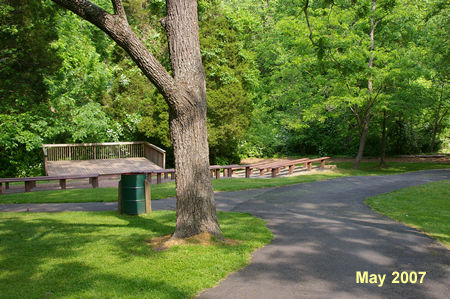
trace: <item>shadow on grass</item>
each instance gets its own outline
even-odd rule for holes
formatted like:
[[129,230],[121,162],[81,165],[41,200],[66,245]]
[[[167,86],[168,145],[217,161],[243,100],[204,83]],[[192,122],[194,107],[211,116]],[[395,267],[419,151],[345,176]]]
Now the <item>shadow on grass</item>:
[[169,250],[161,252],[154,251],[145,242],[155,236],[167,235],[173,232],[175,221],[175,212],[159,211],[146,216],[117,216],[115,212],[71,212],[46,214],[42,213],[0,213],[0,298],[49,298],[53,297],[76,298],[190,298],[204,288],[212,287],[229,273],[243,267],[249,263],[249,252],[270,242],[272,235],[265,226],[265,222],[248,214],[234,213],[217,213],[225,233],[225,237],[243,241],[234,246],[228,245],[203,246],[194,245],[174,247]]
[[[70,213],[69,221],[63,217],[50,219],[40,214],[23,216],[5,215],[0,218],[0,298],[9,298],[96,297],[142,297],[152,293],[152,297],[183,298],[191,296],[190,292],[173,286],[161,279],[137,275],[142,269],[136,268],[136,274],[127,272],[130,268],[117,271],[120,265],[109,266],[108,259],[119,261],[138,248],[135,242],[142,243],[143,234],[151,236],[169,234],[174,228],[167,223],[173,222],[174,214],[165,214],[154,219],[139,217],[111,217],[113,213],[100,214],[114,219],[103,222],[107,217],[96,217],[92,222],[82,223],[92,213]],[[156,254],[146,247],[145,256],[149,257]],[[105,251],[111,256],[102,256]],[[77,223],[76,217],[83,218]],[[124,234],[129,229],[130,235]]]

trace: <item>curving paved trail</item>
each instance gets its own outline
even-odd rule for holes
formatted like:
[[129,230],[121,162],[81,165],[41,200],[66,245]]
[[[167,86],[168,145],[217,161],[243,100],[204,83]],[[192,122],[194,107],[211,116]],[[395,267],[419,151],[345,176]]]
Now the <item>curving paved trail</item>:
[[[217,286],[200,294],[199,298],[418,298],[448,298],[450,291],[450,251],[420,232],[374,212],[362,202],[367,197],[433,181],[450,179],[450,170],[434,170],[386,176],[352,177],[266,189],[215,193],[218,210],[247,212],[264,219],[275,236],[271,244],[255,252],[249,266],[229,276]],[[115,203],[90,203],[83,204],[25,205],[0,205],[0,211],[25,210],[36,211],[85,210],[115,210]],[[423,284],[392,284],[392,271],[427,271]],[[383,286],[356,283],[356,271],[366,271],[370,274],[387,274]],[[152,201],[153,209],[175,209],[175,199]]]
[[[264,192],[256,191],[254,195],[245,191],[215,194],[219,208],[250,213],[266,220],[275,237],[272,243],[254,253],[251,264],[247,267],[229,276],[216,287],[200,294],[199,298],[415,298],[449,298],[450,288],[450,252],[427,236],[415,230],[374,212],[362,202],[370,196],[432,181],[450,179],[450,170],[416,172],[391,176],[351,177],[270,189]],[[392,284],[392,271],[427,271],[423,284]],[[366,271],[377,274],[386,274],[384,286],[356,284],[356,271]]]

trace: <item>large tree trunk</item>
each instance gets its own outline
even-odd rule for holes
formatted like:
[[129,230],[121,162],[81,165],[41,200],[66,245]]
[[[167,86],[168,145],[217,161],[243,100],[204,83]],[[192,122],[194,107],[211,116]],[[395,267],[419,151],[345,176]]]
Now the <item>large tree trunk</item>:
[[175,166],[177,170],[176,190],[177,194],[177,220],[175,232],[172,238],[183,238],[204,232],[208,232],[220,237],[221,232],[216,215],[216,211],[209,167],[209,152],[206,127],[206,80],[201,58],[198,28],[197,1],[187,1],[167,0],[167,16],[164,22],[166,27],[173,74],[181,89],[187,91],[175,101],[179,104],[171,109],[170,118],[171,135],[175,156]]
[[171,133],[175,155],[175,166],[177,170],[176,188],[177,198],[177,216],[176,227],[173,238],[183,238],[204,232],[208,232],[218,237],[222,236],[216,215],[216,211],[209,167],[209,161],[207,137],[206,130],[206,108],[204,103],[198,102],[199,107],[191,107],[181,115],[171,117],[170,123]]
[[206,232],[221,238],[221,233],[216,214],[213,191],[209,169],[209,154],[206,125],[206,81],[201,59],[198,31],[197,0],[167,0],[167,17],[162,21],[167,31],[171,63],[173,75],[169,74],[165,68],[157,61],[129,26],[121,0],[111,0],[114,7],[115,15],[111,14],[87,0],[51,0],[70,10],[97,26],[105,32],[126,51],[141,70],[160,91],[169,105],[171,137],[174,146],[175,164],[177,175],[177,218],[176,227],[173,238],[183,238]]

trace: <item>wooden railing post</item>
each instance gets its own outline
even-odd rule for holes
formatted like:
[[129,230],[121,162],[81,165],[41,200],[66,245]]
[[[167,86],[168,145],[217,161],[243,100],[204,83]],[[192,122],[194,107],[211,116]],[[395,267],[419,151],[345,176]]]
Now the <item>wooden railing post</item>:
[[48,175],[47,170],[47,156],[48,154],[47,149],[44,145],[43,148],[43,157],[44,167],[44,171],[45,175]]

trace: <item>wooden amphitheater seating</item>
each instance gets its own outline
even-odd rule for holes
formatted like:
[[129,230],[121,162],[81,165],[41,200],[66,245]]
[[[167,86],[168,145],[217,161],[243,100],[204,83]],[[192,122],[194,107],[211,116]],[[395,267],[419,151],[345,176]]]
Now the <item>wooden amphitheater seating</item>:
[[77,175],[55,176],[44,176],[34,177],[12,178],[0,178],[0,194],[3,192],[2,183],[5,183],[5,189],[9,189],[9,183],[14,182],[25,182],[25,192],[31,192],[32,188],[36,187],[36,182],[41,181],[53,181],[58,180],[60,185],[61,189],[66,189],[66,181],[68,180],[89,179],[89,183],[92,184],[93,189],[98,187],[98,180],[99,174],[86,174],[84,175]]

